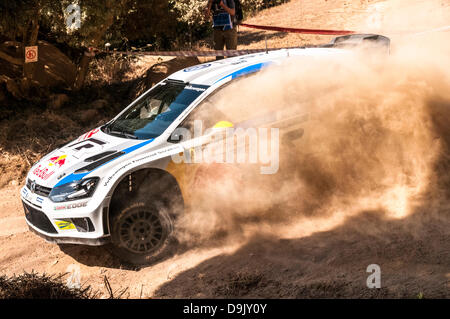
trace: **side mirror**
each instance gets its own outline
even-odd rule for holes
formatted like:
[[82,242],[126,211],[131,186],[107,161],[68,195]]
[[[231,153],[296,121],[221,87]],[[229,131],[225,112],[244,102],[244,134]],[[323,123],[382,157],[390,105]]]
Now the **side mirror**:
[[168,139],[167,142],[172,143],[178,143],[182,141],[183,139],[183,135],[178,133],[176,131],[172,133]]
[[284,143],[291,143],[291,142],[296,140],[302,138],[304,134],[304,130],[303,128],[299,128],[285,133],[282,138]]

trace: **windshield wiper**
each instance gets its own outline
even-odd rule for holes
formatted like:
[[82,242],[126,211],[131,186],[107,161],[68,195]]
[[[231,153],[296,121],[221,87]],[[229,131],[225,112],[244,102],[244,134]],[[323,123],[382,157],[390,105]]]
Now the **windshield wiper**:
[[106,133],[108,134],[109,133],[111,129],[110,127],[112,123],[113,122],[110,122],[103,126],[103,128],[105,132]]
[[138,139],[138,137],[131,133],[123,131],[108,131],[108,133],[112,135],[116,135],[120,136],[134,139]]
[[113,122],[110,123],[105,125],[104,127],[105,133],[122,137],[130,138],[134,139],[138,139],[138,137],[133,134],[133,133],[125,131],[124,129],[120,130],[111,130],[112,126],[113,128]]

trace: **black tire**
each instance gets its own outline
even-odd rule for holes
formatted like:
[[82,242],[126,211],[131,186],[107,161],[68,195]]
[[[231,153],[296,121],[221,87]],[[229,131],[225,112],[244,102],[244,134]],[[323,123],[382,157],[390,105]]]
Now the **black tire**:
[[172,221],[165,206],[159,202],[147,203],[141,201],[137,201],[132,203],[112,216],[111,221],[111,231],[112,253],[118,257],[121,261],[135,265],[149,265],[160,260],[169,255],[173,252],[175,242],[172,236],[173,226]]

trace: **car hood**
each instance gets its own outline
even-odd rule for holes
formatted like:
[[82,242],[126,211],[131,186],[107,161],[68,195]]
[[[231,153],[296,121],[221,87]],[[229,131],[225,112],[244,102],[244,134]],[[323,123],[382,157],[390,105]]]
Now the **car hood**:
[[79,180],[99,167],[142,146],[151,142],[153,140],[136,140],[112,136],[104,133],[98,127],[82,135],[77,139],[55,150],[43,157],[40,161],[33,165],[27,176],[30,180],[42,186],[52,188],[75,180]]

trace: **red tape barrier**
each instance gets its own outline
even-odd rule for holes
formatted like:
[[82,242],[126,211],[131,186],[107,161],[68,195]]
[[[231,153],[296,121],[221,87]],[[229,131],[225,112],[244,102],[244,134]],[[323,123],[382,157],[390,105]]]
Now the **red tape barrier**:
[[258,53],[283,49],[292,49],[295,47],[290,47],[288,48],[277,48],[257,49],[235,50],[219,50],[197,51],[143,51],[139,52],[135,51],[95,51],[98,53],[100,52],[116,54],[132,55],[136,55],[160,56],[180,56],[184,57],[201,56],[237,56],[249,54]]
[[[237,56],[270,51],[284,49],[291,49],[296,47],[290,47],[288,48],[276,48],[258,49],[236,50],[220,50],[198,51],[144,51],[140,52],[132,51],[106,51],[106,53],[122,54],[127,55],[137,55],[160,56],[180,56],[184,57],[201,56]],[[353,31],[341,30],[304,29],[279,27],[254,25],[242,23],[241,26],[246,27],[270,31],[274,31],[295,33],[310,34],[333,35],[347,35],[357,33]],[[315,46],[307,46],[310,47],[317,47]],[[297,48],[303,48],[302,46]]]
[[332,35],[345,35],[357,33],[355,31],[339,30],[334,30],[312,29],[290,28],[283,27],[267,26],[255,25],[251,24],[241,23],[240,26],[251,28],[264,30],[271,31],[285,32],[294,33],[309,34]]
[[[236,50],[219,50],[197,51],[121,51],[116,51],[114,50],[110,51],[98,50],[93,48],[89,48],[89,51],[85,52],[86,55],[93,56],[97,53],[119,54],[130,55],[166,56],[180,56],[184,57],[201,56],[229,56],[227,57],[265,52],[283,49],[305,48],[312,47],[321,47],[321,45],[308,45],[310,46],[289,47],[258,49]],[[242,23],[241,26],[251,28],[272,31],[297,33],[308,34],[333,35],[348,35],[358,33],[354,31],[342,30],[305,29],[268,26],[255,25]],[[450,25],[414,34],[410,34],[413,36],[430,32],[445,31],[450,31]]]

